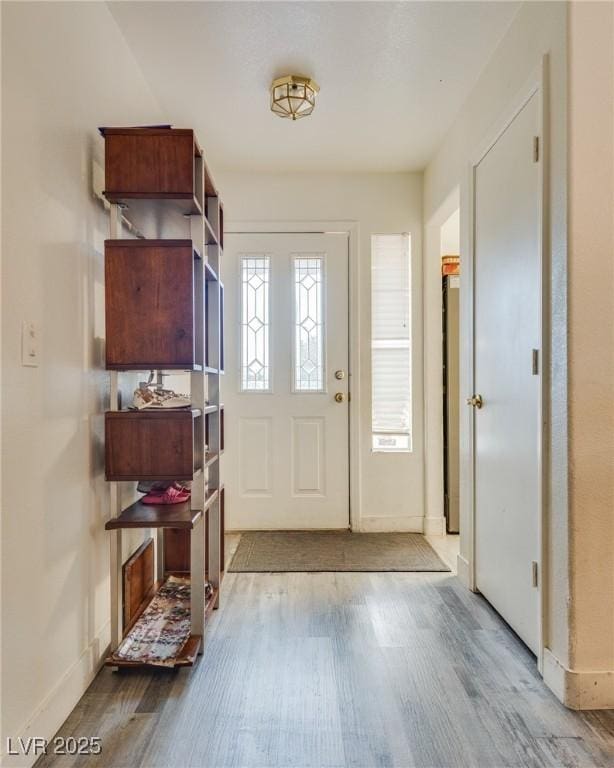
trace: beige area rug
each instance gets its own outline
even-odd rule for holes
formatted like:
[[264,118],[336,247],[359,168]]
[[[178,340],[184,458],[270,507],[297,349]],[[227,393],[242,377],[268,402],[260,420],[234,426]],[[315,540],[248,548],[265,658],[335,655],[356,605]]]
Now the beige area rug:
[[354,533],[342,532],[242,532],[240,541],[229,568],[230,572],[379,572],[447,572],[451,569],[445,564],[421,534],[407,533]]

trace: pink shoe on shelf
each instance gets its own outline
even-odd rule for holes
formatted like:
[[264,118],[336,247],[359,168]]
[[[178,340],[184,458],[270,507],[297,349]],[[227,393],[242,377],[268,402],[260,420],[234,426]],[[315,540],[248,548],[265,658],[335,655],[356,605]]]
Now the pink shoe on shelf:
[[171,486],[163,491],[154,491],[149,493],[140,500],[145,504],[168,505],[182,503],[188,500],[191,495],[189,491],[181,490],[173,486]]

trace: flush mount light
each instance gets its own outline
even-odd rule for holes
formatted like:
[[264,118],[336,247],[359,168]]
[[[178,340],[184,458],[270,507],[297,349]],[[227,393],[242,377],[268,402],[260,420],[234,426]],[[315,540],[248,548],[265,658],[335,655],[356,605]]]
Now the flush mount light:
[[288,75],[274,80],[271,85],[271,110],[278,116],[295,120],[305,117],[311,114],[315,106],[315,98],[320,89],[315,81],[308,77],[293,75]]

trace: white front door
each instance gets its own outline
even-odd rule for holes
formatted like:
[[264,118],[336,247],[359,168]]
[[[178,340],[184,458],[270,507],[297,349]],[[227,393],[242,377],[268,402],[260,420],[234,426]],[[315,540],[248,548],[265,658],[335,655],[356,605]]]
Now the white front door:
[[540,469],[540,376],[534,366],[540,353],[541,278],[541,234],[539,166],[533,156],[534,136],[539,135],[539,100],[535,93],[475,169],[475,308],[475,392],[483,397],[483,407],[475,410],[475,564],[476,586],[532,650],[539,651],[539,594],[533,583],[533,562],[539,563]]
[[223,382],[223,398],[225,405],[225,453],[223,458],[227,500],[226,529],[237,530],[343,529],[349,526],[348,349],[348,240],[345,234],[227,234],[224,279],[225,286],[226,372]]

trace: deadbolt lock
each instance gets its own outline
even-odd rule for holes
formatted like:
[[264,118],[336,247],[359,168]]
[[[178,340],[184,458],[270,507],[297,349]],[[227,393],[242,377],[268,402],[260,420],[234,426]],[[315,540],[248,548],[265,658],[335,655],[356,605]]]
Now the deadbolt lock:
[[345,371],[343,370],[336,370],[334,376],[335,374],[335,379],[339,380],[343,380],[345,377]]
[[338,392],[334,395],[334,399],[336,403],[341,403],[345,401],[345,397],[344,393],[340,392]]
[[480,410],[483,406],[483,399],[480,394],[476,394],[469,398],[467,398],[467,405],[470,405]]

